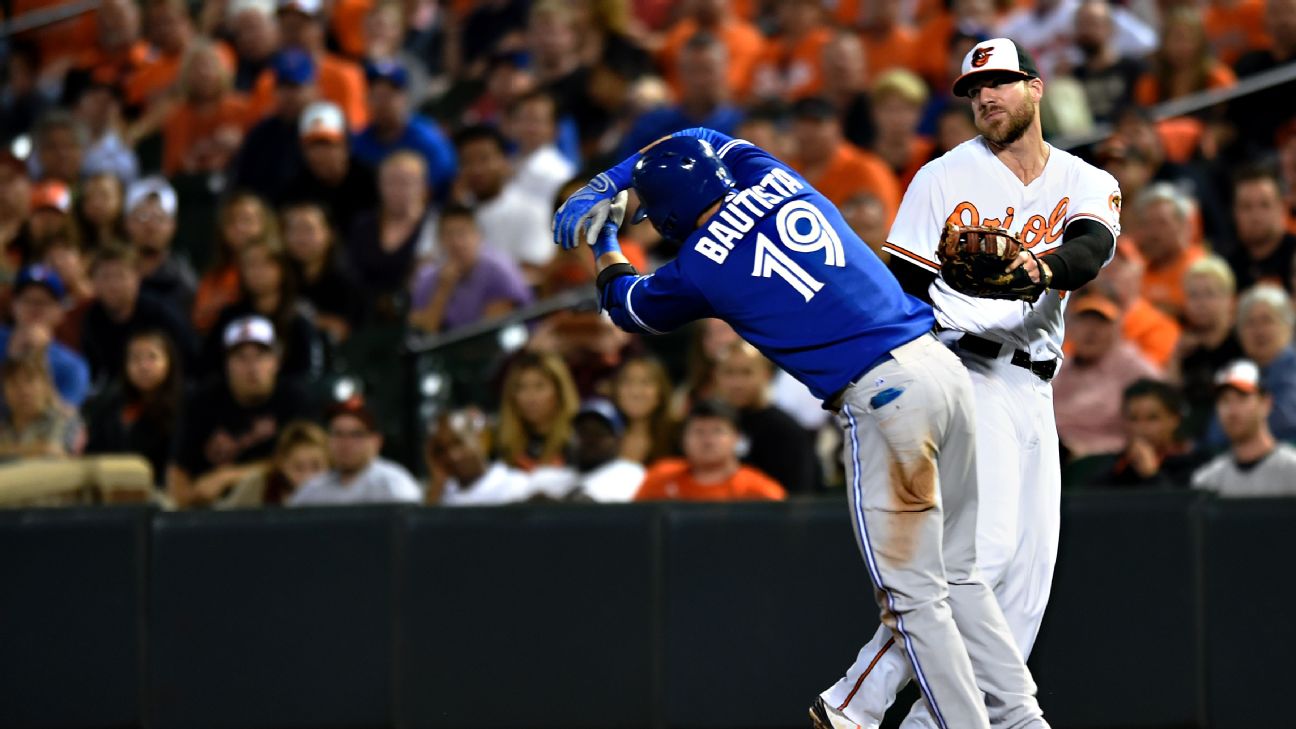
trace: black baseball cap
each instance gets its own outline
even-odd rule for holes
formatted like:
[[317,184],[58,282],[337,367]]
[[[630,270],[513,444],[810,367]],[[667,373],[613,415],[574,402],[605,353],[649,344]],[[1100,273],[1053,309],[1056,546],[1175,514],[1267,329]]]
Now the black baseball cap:
[[1041,78],[1036,65],[1028,52],[1008,38],[995,38],[977,44],[964,58],[960,75],[953,84],[953,94],[957,97],[964,97],[972,79],[984,74],[1014,75],[1024,79]]

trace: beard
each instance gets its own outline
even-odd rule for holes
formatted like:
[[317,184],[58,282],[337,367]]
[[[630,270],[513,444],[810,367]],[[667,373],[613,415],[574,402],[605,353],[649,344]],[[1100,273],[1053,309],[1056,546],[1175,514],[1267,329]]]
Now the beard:
[[998,146],[1002,147],[1010,145],[1020,139],[1033,121],[1035,113],[1035,106],[1033,101],[1028,97],[1023,99],[1022,103],[1015,109],[1003,107],[1004,118],[989,123],[979,116],[975,121],[977,130],[989,141]]

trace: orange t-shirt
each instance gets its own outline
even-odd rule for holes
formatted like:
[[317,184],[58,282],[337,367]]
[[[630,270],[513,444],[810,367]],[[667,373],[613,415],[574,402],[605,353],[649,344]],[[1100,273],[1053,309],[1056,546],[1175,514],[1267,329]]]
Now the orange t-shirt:
[[1265,25],[1265,8],[1263,0],[1217,0],[1204,9],[1204,22],[1206,33],[1217,56],[1223,62],[1232,66],[1244,52],[1266,47],[1270,41]]
[[[1149,72],[1140,77],[1135,88],[1135,98],[1138,104],[1146,107],[1170,100],[1162,97],[1155,75]],[[1227,66],[1216,60],[1208,73],[1204,90],[1209,90],[1227,88],[1232,86],[1237,82],[1234,72]]]
[[[862,190],[875,194],[885,207],[888,223],[894,218],[900,202],[901,192],[900,184],[887,164],[871,152],[864,151],[846,142],[842,142],[825,168],[813,177],[806,175],[807,181],[835,205],[840,205]],[[793,167],[805,175],[804,165],[794,163]]]
[[[749,90],[754,67],[765,51],[766,40],[756,27],[736,18],[732,18],[719,29],[718,38],[727,50],[728,65],[726,77],[729,88],[736,98],[744,98]],[[678,99],[681,91],[679,59],[686,42],[700,30],[694,18],[685,18],[674,25],[667,34],[664,42],[658,53],[658,64],[665,72],[666,79]]]
[[1181,327],[1175,319],[1151,304],[1144,298],[1140,297],[1131,304],[1125,312],[1122,323],[1122,337],[1136,346],[1147,360],[1164,369],[1169,363],[1181,333]]
[[[48,64],[64,59],[74,59],[86,48],[96,44],[98,10],[93,10],[62,21],[49,24],[18,34],[18,38],[35,44],[39,48],[41,64]],[[11,9],[12,13],[6,20],[18,18],[29,12],[40,10],[50,10],[68,4],[68,0],[14,0]]]
[[210,137],[223,128],[234,127],[242,133],[250,123],[249,104],[243,95],[227,92],[214,107],[199,110],[187,102],[178,105],[167,117],[162,127],[164,148],[163,157],[163,172],[170,176],[182,171],[185,156],[193,145]]
[[822,88],[822,49],[831,39],[832,30],[821,27],[810,31],[795,41],[780,38],[770,39],[753,72],[753,92],[763,95],[775,94],[789,100],[816,95]]
[[875,78],[886,71],[895,68],[913,68],[917,66],[920,58],[919,49],[919,35],[914,29],[897,24],[883,33],[861,32],[859,36],[864,46],[867,72],[870,78]]
[[1185,273],[1192,264],[1206,255],[1204,247],[1199,244],[1192,244],[1172,261],[1155,269],[1150,266],[1145,271],[1142,284],[1142,292],[1147,301],[1170,314],[1177,316],[1182,312],[1185,298],[1183,283]]
[[194,300],[192,318],[196,330],[201,333],[206,333],[217,323],[220,313],[225,307],[238,301],[241,295],[241,287],[239,269],[234,265],[229,265],[221,269],[213,269],[204,274],[199,282]]
[[929,50],[925,53],[917,52],[912,59],[914,71],[920,74],[931,86],[942,87],[946,82],[950,42],[956,27],[953,15],[948,10],[940,9],[936,12],[927,16],[928,20],[920,26],[917,32],[916,48]]
[[[155,48],[149,48],[142,62],[126,82],[125,93],[126,101],[133,106],[143,105],[170,91],[177,82],[185,53],[165,54]],[[221,41],[214,45],[217,52],[227,69],[236,68],[237,59],[232,49]]]
[[97,45],[82,51],[75,60],[75,67],[79,70],[90,73],[95,81],[106,83],[123,90],[128,79],[150,60],[150,47],[145,41],[138,41],[125,48],[115,51],[106,51]]
[[678,458],[666,458],[658,461],[649,468],[642,484],[634,497],[635,501],[671,500],[698,501],[784,500],[787,494],[780,485],[758,470],[743,465],[728,479],[723,482],[714,484],[701,484],[694,479],[685,460]]
[[[357,64],[346,59],[326,53],[317,58],[317,85],[321,98],[339,105],[346,117],[350,133],[357,133],[367,127],[367,86],[363,72]],[[258,119],[273,110],[276,81],[272,71],[267,68],[258,79],[252,94],[253,115]]]
[[334,3],[330,23],[330,28],[342,52],[352,59],[362,58],[365,53],[365,18],[375,4],[374,0],[338,0]]

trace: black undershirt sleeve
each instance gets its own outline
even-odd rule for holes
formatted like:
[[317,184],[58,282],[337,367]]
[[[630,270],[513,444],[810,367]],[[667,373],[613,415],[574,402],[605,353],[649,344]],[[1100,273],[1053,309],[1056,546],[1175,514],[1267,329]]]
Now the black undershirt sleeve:
[[1096,221],[1087,219],[1079,219],[1068,225],[1064,232],[1062,245],[1042,259],[1052,272],[1051,289],[1066,291],[1076,290],[1093,280],[1112,253],[1115,243],[1115,238],[1107,227]]
[[908,262],[896,255],[892,255],[888,264],[888,268],[898,281],[905,292],[931,305],[930,287],[937,275],[915,264]]

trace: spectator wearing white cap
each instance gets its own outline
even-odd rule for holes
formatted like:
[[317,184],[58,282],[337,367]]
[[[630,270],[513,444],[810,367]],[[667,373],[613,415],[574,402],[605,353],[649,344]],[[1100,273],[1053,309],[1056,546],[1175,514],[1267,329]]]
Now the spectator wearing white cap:
[[156,175],[139,179],[128,187],[125,198],[125,225],[128,241],[136,250],[143,291],[164,301],[174,307],[179,314],[187,317],[192,308],[197,286],[197,278],[190,264],[172,254],[172,242],[175,236],[178,207],[177,194],[165,178]]
[[383,440],[378,420],[371,409],[358,396],[331,406],[326,416],[329,452],[332,468],[307,482],[290,499],[289,506],[335,506],[386,503],[417,503],[423,500],[423,490],[404,467],[379,456]]
[[301,174],[304,164],[299,143],[299,124],[305,108],[318,97],[318,73],[311,54],[298,49],[286,49],[275,54],[267,66],[276,80],[269,113],[249,130],[231,167],[231,189],[249,189],[267,200],[277,201],[287,192],[293,179]]
[[309,415],[307,399],[294,383],[279,376],[281,353],[272,322],[262,316],[251,316],[231,322],[224,330],[225,376],[212,381],[192,395],[185,408],[174,459],[168,469],[167,492],[178,507],[205,505],[217,500],[232,486],[255,471],[272,453],[278,432],[284,424]]
[[278,202],[283,203],[308,201],[321,203],[329,212],[332,225],[343,236],[348,235],[360,214],[376,208],[378,200],[377,183],[374,169],[357,159],[350,149],[344,115],[337,105],[327,101],[318,101],[308,105],[300,117],[295,143],[305,163],[287,186]]
[[1260,366],[1250,360],[1239,360],[1220,371],[1217,377],[1216,407],[1219,420],[1228,439],[1229,451],[1218,456],[1193,474],[1192,483],[1194,488],[1212,491],[1226,497],[1296,496],[1296,448],[1276,440],[1269,426],[1270,412],[1275,404],[1272,395],[1263,385]]

